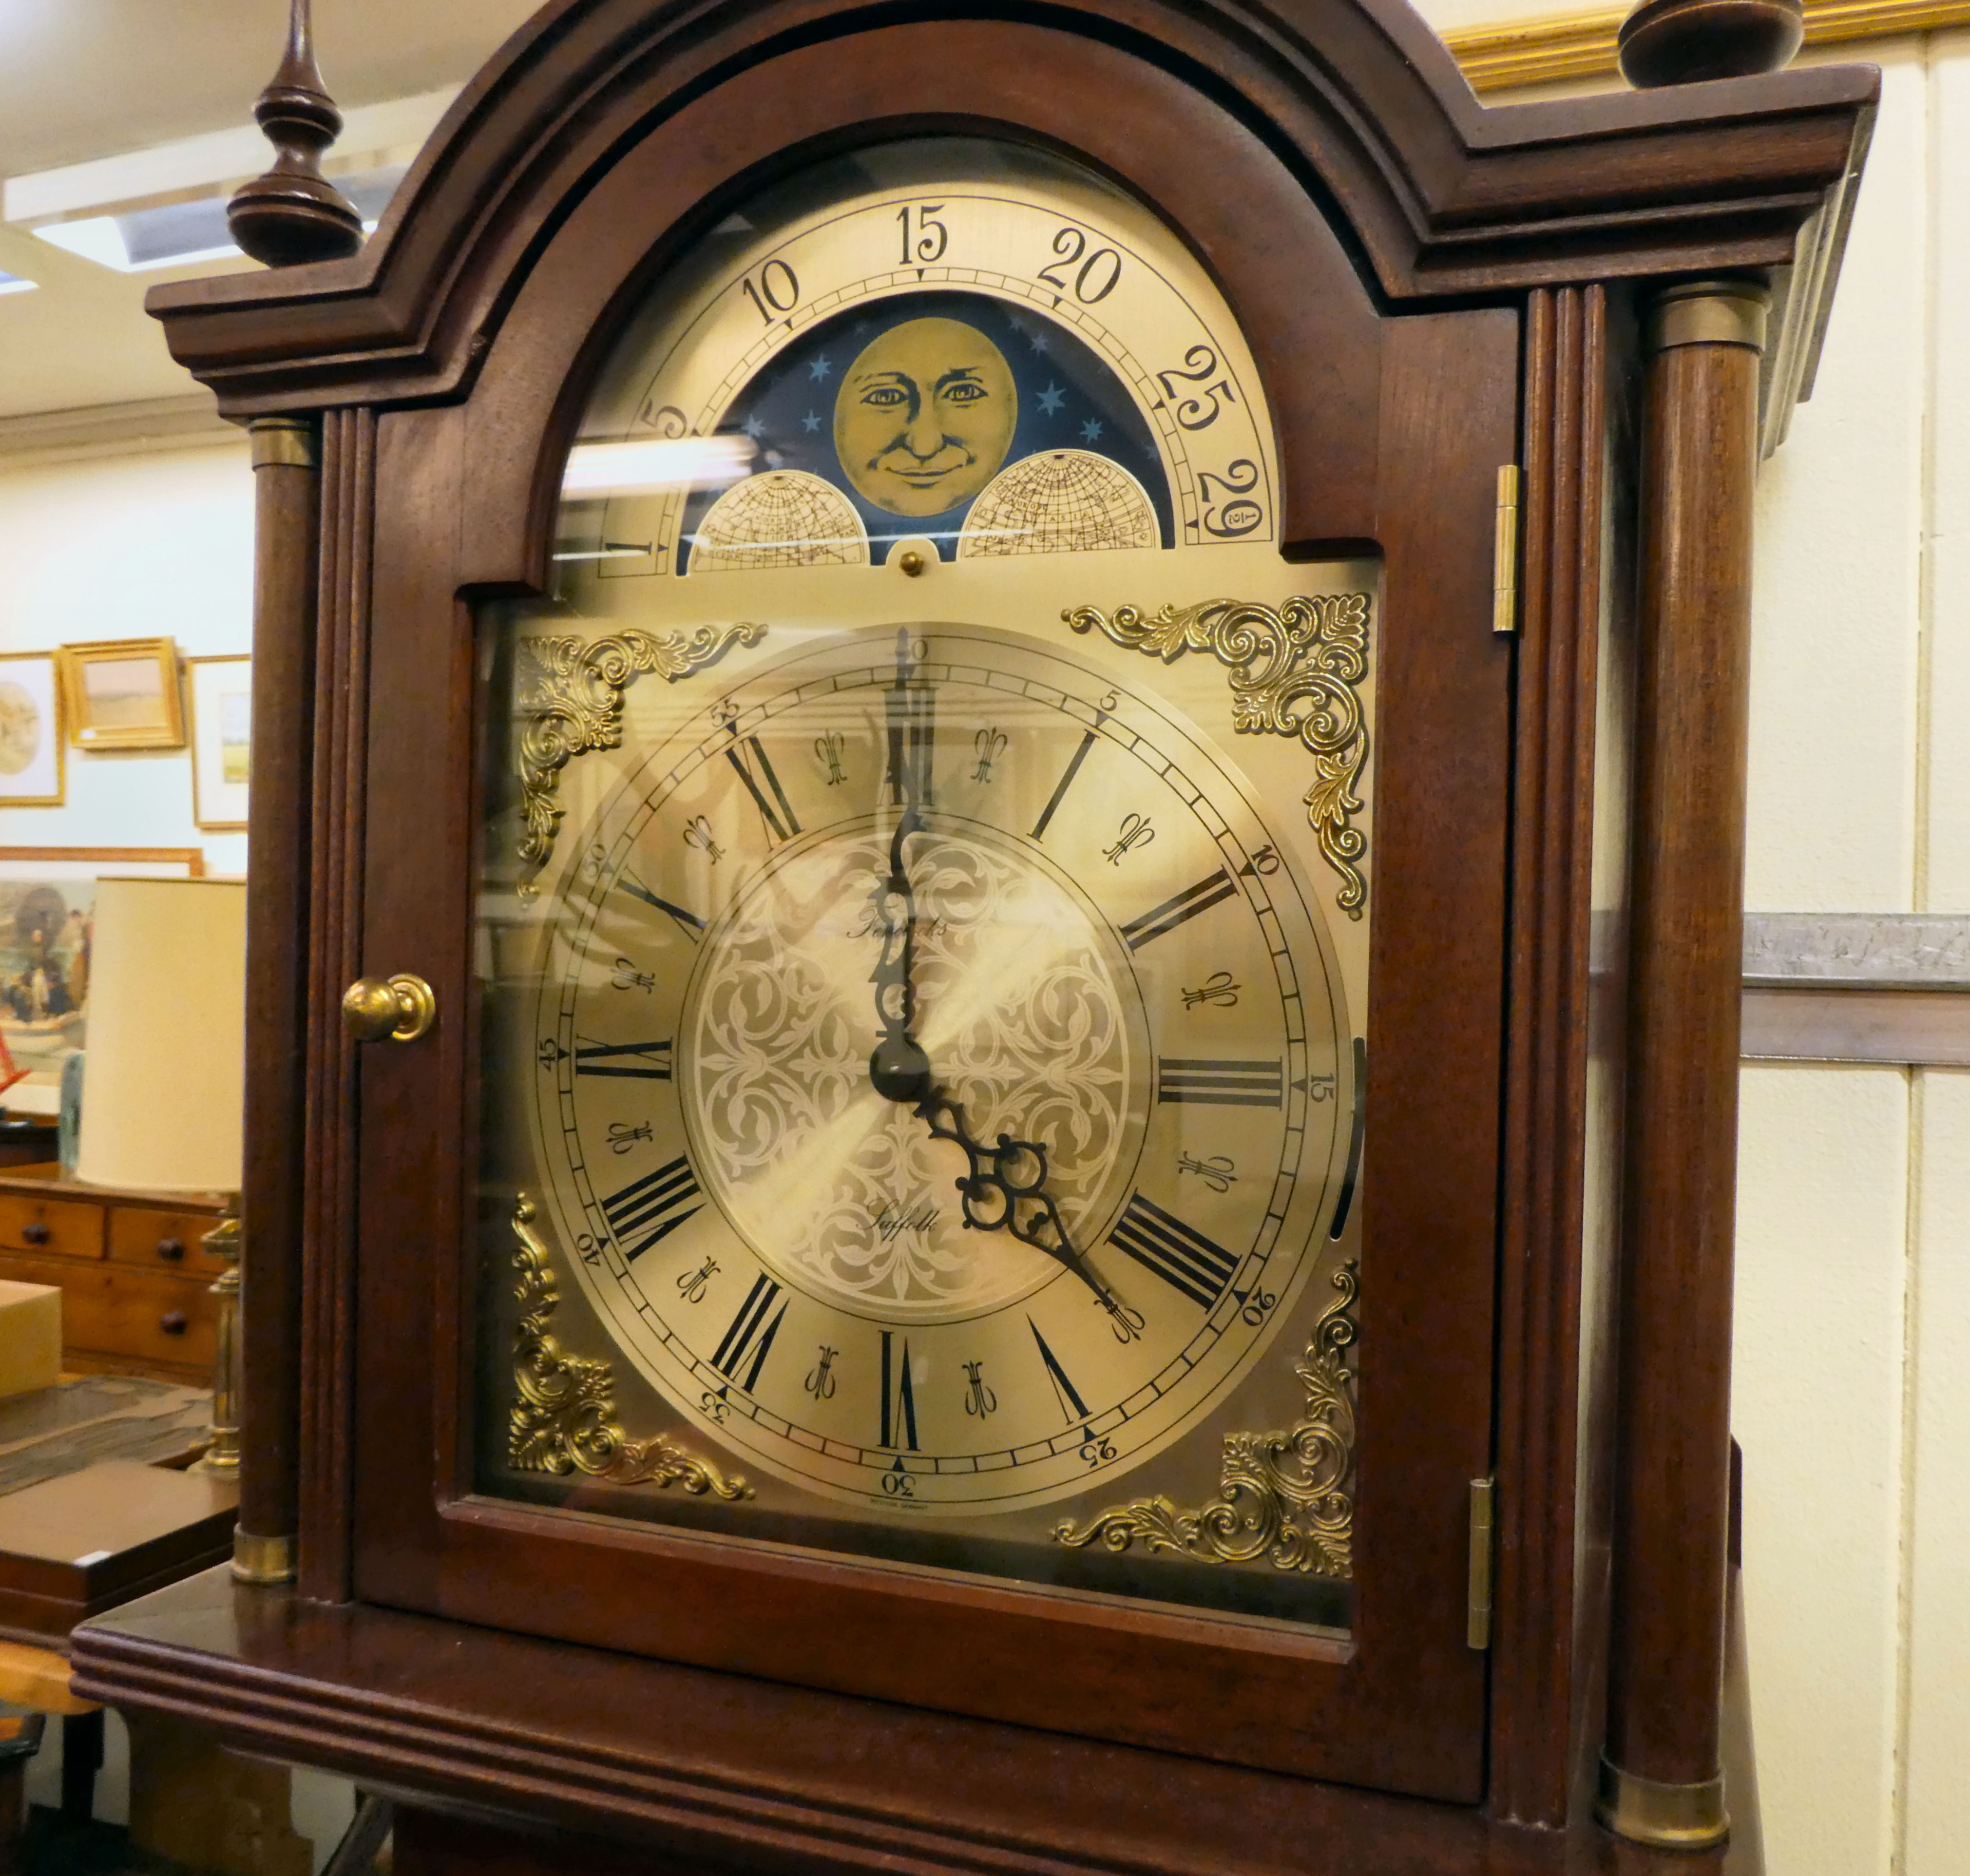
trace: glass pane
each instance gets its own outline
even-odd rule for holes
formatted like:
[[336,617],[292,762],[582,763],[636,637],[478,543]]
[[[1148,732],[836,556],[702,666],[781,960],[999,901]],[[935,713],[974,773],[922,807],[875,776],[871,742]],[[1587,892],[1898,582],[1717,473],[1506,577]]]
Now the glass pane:
[[889,145],[813,171],[730,216],[632,317],[600,376],[566,467],[551,594],[481,609],[490,759],[481,903],[483,1179],[477,1474],[480,1490],[553,1506],[1332,1627],[1349,1621],[1355,1393],[1355,1213],[1370,850],[1374,565],[1288,565],[1277,550],[1271,431],[1250,356],[1202,268],[1139,204],[1050,156],[972,140]]

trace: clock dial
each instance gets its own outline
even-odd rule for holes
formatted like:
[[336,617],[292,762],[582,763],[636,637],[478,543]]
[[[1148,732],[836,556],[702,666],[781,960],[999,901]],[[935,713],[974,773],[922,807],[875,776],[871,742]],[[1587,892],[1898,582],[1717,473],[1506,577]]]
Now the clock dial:
[[[599,814],[553,932],[538,1013],[540,1155],[564,1239],[600,1247],[580,1278],[620,1346],[665,1397],[766,1468],[827,1493],[977,1511],[1083,1491],[1091,1472],[1130,1465],[1178,1434],[1265,1341],[1332,1218],[1344,1133],[1339,975],[1249,793],[1171,715],[1068,658],[980,630],[928,626],[910,635],[900,685],[886,632],[853,636],[758,674],[653,753]],[[899,815],[884,720],[901,688],[922,722],[954,730],[929,742],[905,863],[914,903],[912,1035],[976,1141],[1037,1146],[1068,1258],[980,1224],[999,1208],[965,1201],[970,1162],[912,1102],[886,1097],[870,1066],[883,1027],[870,985],[895,928],[886,883]],[[1039,1156],[1028,1152],[1012,1182],[1032,1183]]]
[[[514,730],[486,831],[484,1182],[523,1214],[523,1268],[553,1272],[554,1383],[540,1379],[541,1293],[531,1274],[490,1314],[481,1350],[484,1490],[547,1497],[538,1431],[572,1399],[622,1429],[584,1461],[586,1422],[567,1432],[587,1507],[848,1552],[1336,1624],[1346,1601],[1265,1579],[1266,1543],[1208,1535],[1314,1522],[1289,1568],[1345,1576],[1352,1371],[1332,1375],[1335,1286],[1349,1296],[1367,962],[1373,567],[1287,565],[1276,545],[1274,456],[1263,390],[1236,325],[1202,268],[1136,201],[1048,156],[966,139],[892,145],[811,171],[712,229],[627,324],[590,396],[564,480],[551,594],[488,609],[488,682]],[[1252,1497],[1228,1455],[1299,1453],[1315,1507]],[[512,1248],[489,1225],[488,1283],[508,1286]]]

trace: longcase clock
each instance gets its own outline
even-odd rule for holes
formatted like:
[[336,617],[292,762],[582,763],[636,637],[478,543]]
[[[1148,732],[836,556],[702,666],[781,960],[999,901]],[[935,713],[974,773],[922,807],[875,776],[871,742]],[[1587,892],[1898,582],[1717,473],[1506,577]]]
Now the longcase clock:
[[[1740,720],[1746,483],[1809,369],[1873,80],[1831,70],[1578,104],[1479,110],[1420,21],[1393,5],[923,9],[580,0],[546,8],[466,92],[359,255],[159,293],[173,347],[255,431],[265,528],[255,732],[286,752],[255,778],[257,1168],[246,1194],[249,1435],[242,1575],[233,1640],[85,1637],[86,1673],[121,1699],[201,1679],[229,1728],[413,1793],[409,1855],[444,1868],[447,1804],[734,1861],[873,1867],[878,1812],[932,1865],[1007,1855],[1120,1868],[1188,1854],[1151,1794],[1180,1792],[1227,1863],[1258,1867],[1282,1829],[1461,1868],[1499,1832],[1557,1868],[1584,1855],[1576,1774],[1600,1757],[1603,1819],[1656,1843],[1718,1842],[1725,1436],[1715,1387],[1665,1393],[1656,1355],[1683,1251],[1714,1302],[1729,1183],[1676,1172],[1719,1162]],[[353,240],[311,165],[327,106],[297,52],[270,117],[291,159],[242,203],[242,229],[327,251]],[[300,1706],[278,1722],[242,1689],[271,1668]],[[330,1711],[366,1714],[372,1743],[328,1742]],[[402,1701],[433,1715],[414,1768]]]

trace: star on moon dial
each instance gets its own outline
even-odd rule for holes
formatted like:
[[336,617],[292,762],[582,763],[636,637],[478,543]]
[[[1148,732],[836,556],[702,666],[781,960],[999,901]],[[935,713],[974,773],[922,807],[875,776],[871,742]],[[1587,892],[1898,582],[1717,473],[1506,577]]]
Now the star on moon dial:
[[[580,1282],[620,1349],[682,1414],[756,1466],[830,1496],[931,1513],[974,1513],[1058,1498],[1148,1457],[1191,1426],[1256,1358],[1302,1285],[1334,1206],[1351,1100],[1338,974],[1323,931],[1245,787],[1165,708],[1110,686],[1077,662],[986,628],[925,626],[894,632],[853,634],[758,671],[629,773],[577,841],[548,916],[532,1107],[549,1203]],[[909,1031],[943,1107],[871,1074],[886,1027],[872,984],[897,949],[903,900],[911,917]],[[1008,1182],[1042,1190],[1061,1244],[992,1225],[993,1153]],[[908,791],[892,728],[901,696],[913,724]]]

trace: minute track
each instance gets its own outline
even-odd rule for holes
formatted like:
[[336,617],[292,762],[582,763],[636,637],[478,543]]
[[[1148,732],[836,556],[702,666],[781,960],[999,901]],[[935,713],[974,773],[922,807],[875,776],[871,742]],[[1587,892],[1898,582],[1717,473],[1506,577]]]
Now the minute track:
[[[1326,1068],[1324,1052],[1309,1064],[1294,958],[1308,954],[1301,928],[1276,909],[1297,905],[1276,870],[1254,866],[1269,837],[1237,797],[1222,790],[1180,736],[1127,695],[1097,687],[1063,662],[1010,655],[997,639],[967,628],[911,629],[897,762],[885,761],[884,704],[897,695],[894,650],[882,661],[814,658],[824,675],[797,675],[776,689],[735,690],[707,734],[690,732],[626,795],[620,814],[584,837],[584,850],[606,849],[639,869],[632,882],[606,873],[585,897],[596,903],[624,884],[628,896],[665,912],[650,926],[684,931],[696,941],[665,952],[652,942],[642,967],[657,970],[653,1023],[631,1028],[628,1004],[592,973],[564,979],[560,1036],[574,1048],[636,1050],[599,1039],[675,1023],[674,1081],[561,1068],[583,1158],[601,1177],[613,1142],[652,1112],[645,1091],[658,1097],[654,1143],[662,1161],[686,1144],[700,1185],[691,1205],[662,1211],[640,1230],[624,1209],[632,1201],[619,1175],[608,1202],[631,1227],[600,1271],[584,1267],[584,1280],[623,1285],[631,1338],[649,1331],[645,1371],[685,1413],[752,1461],[831,1493],[905,1509],[898,1480],[912,1480],[907,1513],[1019,1504],[1080,1489],[1091,1475],[1157,1450],[1191,1421],[1259,1336],[1211,1296],[1222,1258],[1249,1284],[1286,1294],[1297,1266],[1273,1247],[1294,1208],[1278,1174],[1296,1170],[1308,1121],[1319,1119],[1284,1078]],[[1086,878],[1091,936],[1120,961],[1126,984],[1132,953],[1158,961],[1144,980],[1170,1005],[1130,1045],[1136,1127],[1149,1127],[1156,1162],[1173,1173],[1178,1156],[1155,1129],[1251,1100],[1237,1123],[1263,1123],[1267,1144],[1234,1144],[1240,1179],[1217,1211],[1197,1210],[1181,1218],[1218,1257],[1186,1261],[1165,1248],[1153,1266],[1123,1245],[1117,1224],[1147,1229],[1139,1205],[1123,1210],[1139,1184],[1143,1195],[1159,1190],[1133,1156],[1151,1147],[1131,1143],[1084,1244],[1068,1213],[1064,1238],[1045,1248],[1054,1275],[1002,1315],[890,1317],[880,1303],[815,1289],[782,1242],[781,1233],[814,1198],[782,1198],[756,1214],[729,1211],[730,1193],[706,1171],[713,1056],[691,1012],[742,946],[748,977],[734,981],[788,984],[775,920],[824,936],[841,961],[830,965],[867,1036],[883,1019],[865,978],[880,960],[882,925],[870,926],[869,891],[888,876],[872,853],[854,902],[831,912],[811,889],[829,876],[821,855],[888,846],[899,808],[888,798],[921,775],[909,699],[918,686],[936,695],[948,743],[948,802],[914,818],[902,871],[922,931],[949,924],[956,881],[975,896],[978,877],[957,855],[1003,851],[1016,869]],[[928,1041],[925,1065],[952,1085],[933,1115],[942,1132],[923,1172],[889,1188],[902,1244],[925,1207],[941,1210],[951,1242],[968,1195],[979,1224],[1005,1214],[992,1177],[1002,1149],[1009,1185],[1024,1188],[1039,1175],[1041,1149],[1080,1153],[1059,1117],[1042,1124],[1019,1123],[1026,1108],[964,1085],[951,1030],[938,1028],[957,967],[948,935],[915,959],[918,974],[929,968],[913,1026]],[[1257,1048],[1210,1055],[1158,1052],[1211,1034],[1208,1011],[1164,1037],[1162,1024],[1185,1019],[1177,1007],[1179,987],[1230,969],[1241,989],[1237,1032],[1257,1038],[1281,1022],[1292,1049],[1261,1058]],[[1075,791],[1129,786],[1129,805],[1154,814],[1158,844],[1141,850],[1161,862],[1162,877],[1195,883],[1179,892],[1142,873],[1138,855],[1119,877],[1090,849],[1113,827]],[[1009,987],[1039,982],[1055,928],[1042,922],[977,956],[1000,959]],[[761,818],[759,797],[742,782],[730,751],[743,757],[781,828],[788,819],[754,757],[753,743],[768,754],[801,831],[785,842]],[[690,814],[711,816],[728,855],[718,870],[675,841],[675,829]],[[975,725],[989,720],[1008,736],[991,788],[971,787]],[[1010,1226],[988,1227],[970,1263],[1013,1268],[1003,1253],[1019,1251]],[[965,1362],[981,1361],[996,1409],[989,1416],[964,1414]],[[677,1289],[713,1253],[722,1269],[695,1311]],[[1031,844],[1031,828],[1080,751],[1087,754],[1045,829],[1046,840]],[[750,1069],[717,1068],[740,1105],[764,1091]],[[845,785],[824,795],[828,731],[839,732]],[[821,1351],[837,1390],[824,1400],[804,1387]],[[906,1102],[911,1134],[932,1130],[916,1110],[930,1090],[913,1088]],[[701,909],[693,892],[709,890],[701,931],[681,925],[675,912]],[[819,1196],[834,1175],[810,1161],[805,1191]],[[684,1251],[665,1256],[686,1212],[694,1233]],[[1131,871],[1150,884],[1133,903],[1118,905]],[[892,1338],[889,1390],[882,1390],[879,1335]],[[595,1055],[603,1071],[648,1055]],[[808,790],[832,816],[814,825]],[[635,1257],[633,1289],[615,1259]],[[900,934],[908,908],[899,902],[894,922]]]

